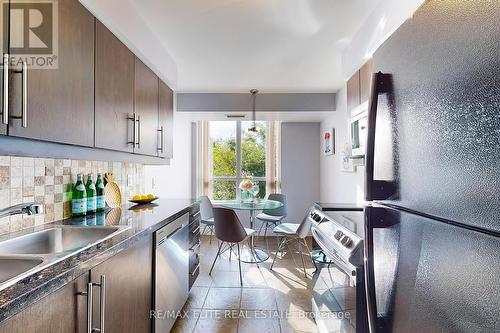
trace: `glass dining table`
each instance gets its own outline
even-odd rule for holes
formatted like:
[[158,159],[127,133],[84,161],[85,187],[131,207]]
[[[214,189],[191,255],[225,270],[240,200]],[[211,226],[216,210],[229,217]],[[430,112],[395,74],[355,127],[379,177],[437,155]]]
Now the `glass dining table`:
[[[250,215],[250,228],[255,230],[255,211],[280,208],[284,205],[281,202],[273,200],[262,200],[250,203],[248,202],[242,202],[238,200],[232,200],[228,201],[213,201],[214,206],[237,210],[248,211]],[[268,259],[269,255],[266,251],[255,246],[254,236],[253,234],[250,238],[248,247],[244,246],[240,260],[247,263],[259,263]]]

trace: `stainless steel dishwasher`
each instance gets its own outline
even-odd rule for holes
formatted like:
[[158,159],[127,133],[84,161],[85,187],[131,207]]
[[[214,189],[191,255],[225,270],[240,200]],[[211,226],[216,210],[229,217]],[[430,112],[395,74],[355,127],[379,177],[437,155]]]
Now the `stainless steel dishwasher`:
[[182,308],[187,300],[189,291],[189,255],[188,251],[189,233],[189,213],[186,214],[172,222],[155,232],[155,263],[154,268],[155,290],[154,294],[155,320],[155,332],[160,333],[166,333],[170,331],[176,320],[176,315]]

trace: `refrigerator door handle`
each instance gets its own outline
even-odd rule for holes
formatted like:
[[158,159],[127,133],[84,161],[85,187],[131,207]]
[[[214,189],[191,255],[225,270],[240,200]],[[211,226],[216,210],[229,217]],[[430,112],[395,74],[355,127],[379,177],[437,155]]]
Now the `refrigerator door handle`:
[[365,289],[367,306],[368,324],[370,333],[377,333],[377,311],[374,278],[373,253],[373,228],[371,224],[372,218],[371,219],[372,207],[366,207],[365,212],[365,228],[364,251],[364,266]]
[[366,151],[365,177],[365,198],[367,201],[378,200],[383,200],[389,198],[384,192],[394,193],[394,185],[390,184],[386,181],[378,181],[374,179],[374,164],[375,142],[376,122],[377,118],[378,98],[379,94],[390,93],[392,92],[392,75],[379,72],[373,74],[369,104],[368,115],[368,125]]

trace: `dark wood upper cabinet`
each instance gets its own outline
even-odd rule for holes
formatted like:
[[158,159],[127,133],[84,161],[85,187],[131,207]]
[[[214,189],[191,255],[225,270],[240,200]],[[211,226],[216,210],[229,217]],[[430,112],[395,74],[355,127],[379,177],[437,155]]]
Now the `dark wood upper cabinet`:
[[133,117],[134,109],[134,67],[135,55],[100,22],[96,19],[95,36],[95,106],[95,147],[128,152],[133,152],[133,144],[129,143],[133,141],[133,122],[127,118]]
[[[94,143],[94,17],[76,0],[58,0],[58,26],[57,33],[58,50],[57,54],[58,64],[57,69],[28,69],[27,98],[27,128],[21,127],[21,119],[10,119],[8,133],[13,136],[92,147]],[[17,117],[21,116],[21,103],[23,94],[21,74],[13,73],[11,77],[11,116]],[[25,25],[12,22],[15,18],[11,16],[11,28]]]
[[138,119],[137,140],[138,144],[134,148],[135,153],[153,156],[157,156],[158,152],[158,105],[159,101],[158,94],[158,77],[141,61],[136,56],[135,65],[135,112]]
[[362,66],[359,72],[360,78],[360,103],[363,103],[369,100],[369,96],[371,87],[373,68],[373,62],[374,61],[370,60]]
[[159,150],[158,152],[160,157],[167,158],[173,158],[173,91],[162,81],[158,79],[159,85]]
[[[4,42],[0,43],[0,64],[3,64],[2,65],[0,69],[0,118],[0,135],[4,135],[7,134],[7,126],[3,124],[2,120],[3,112],[4,112],[3,107],[3,87],[4,73],[3,60],[3,56],[5,51],[4,46]],[[0,24],[2,24],[4,19],[5,19],[5,15],[4,17],[1,21],[0,19]],[[0,5],[4,6],[4,3],[1,3]],[[1,39],[4,36],[0,36]]]
[[360,78],[359,71],[356,71],[352,77],[347,81],[347,107],[348,111],[350,111],[354,108],[360,104]]
[[[146,333],[151,331],[150,311],[152,307],[152,255],[152,238],[148,237],[131,246],[97,266],[91,269],[91,279],[93,283],[100,283],[101,276],[105,276],[106,287],[105,298],[105,313],[104,317],[105,331],[109,333],[120,333],[124,332],[137,333]],[[95,291],[93,303],[94,307],[93,327],[99,328],[100,316],[99,306],[100,298],[99,293]]]
[[82,333],[86,332],[87,304],[87,297],[79,294],[87,290],[87,284],[89,280],[89,274],[85,273],[76,279],[70,282],[58,290],[52,293],[5,321],[0,326],[0,333],[22,333],[26,332],[49,333],[66,333],[71,332]]

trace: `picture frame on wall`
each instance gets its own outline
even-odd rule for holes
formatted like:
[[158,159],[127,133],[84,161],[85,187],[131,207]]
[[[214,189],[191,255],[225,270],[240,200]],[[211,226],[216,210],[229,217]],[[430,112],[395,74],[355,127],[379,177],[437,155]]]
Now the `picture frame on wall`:
[[334,129],[330,130],[323,131],[322,136],[322,151],[324,156],[334,155],[335,153],[335,146],[336,142],[335,137],[335,129],[333,128]]

